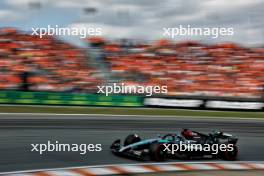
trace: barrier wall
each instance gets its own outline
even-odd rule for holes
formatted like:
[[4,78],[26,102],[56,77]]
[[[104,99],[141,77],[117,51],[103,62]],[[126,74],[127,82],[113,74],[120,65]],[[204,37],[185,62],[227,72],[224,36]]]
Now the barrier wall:
[[259,111],[263,111],[264,109],[264,101],[261,99],[255,99],[227,98],[213,97],[215,98],[209,97],[153,97],[149,98],[145,98],[144,101],[144,105],[147,106],[151,107],[170,108],[180,108],[197,109],[201,109],[232,110],[243,110],[247,111],[250,110]]
[[83,105],[106,106],[129,106],[136,107],[143,106],[143,97],[137,96],[117,96],[119,95],[111,96],[107,96],[92,94],[65,93],[38,92],[29,92],[9,91],[0,91],[0,103],[5,104],[28,104],[51,105]]
[[263,99],[250,99],[214,97],[193,97],[189,96],[161,97],[130,96],[120,95],[114,95],[108,96],[96,94],[65,93],[39,92],[31,92],[9,91],[0,91],[0,103],[5,104],[10,104],[49,105],[68,105],[101,106],[111,106],[134,107],[150,107],[177,108],[200,109],[211,109],[234,110],[251,110],[264,111],[264,103]]

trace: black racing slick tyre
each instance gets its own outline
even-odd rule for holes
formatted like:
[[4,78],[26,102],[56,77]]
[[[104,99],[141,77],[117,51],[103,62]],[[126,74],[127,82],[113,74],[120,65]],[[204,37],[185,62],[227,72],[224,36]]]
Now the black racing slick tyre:
[[233,151],[223,151],[221,154],[221,158],[224,160],[233,161],[237,159],[238,151],[237,145],[236,147],[234,144],[233,149]]
[[141,141],[141,138],[136,134],[131,134],[129,135],[125,138],[124,145],[125,146],[135,143]]
[[159,161],[157,162],[165,161],[167,158],[167,152],[165,150],[165,146],[162,144],[156,143],[154,143],[150,145],[149,151],[150,159],[154,161]]

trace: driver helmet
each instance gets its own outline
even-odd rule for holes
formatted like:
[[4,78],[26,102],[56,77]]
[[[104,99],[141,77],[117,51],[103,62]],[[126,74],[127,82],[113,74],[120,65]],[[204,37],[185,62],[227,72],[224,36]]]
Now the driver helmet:
[[192,139],[195,135],[196,134],[191,131],[192,130],[187,129],[183,129],[181,133],[183,137],[185,137],[187,139]]

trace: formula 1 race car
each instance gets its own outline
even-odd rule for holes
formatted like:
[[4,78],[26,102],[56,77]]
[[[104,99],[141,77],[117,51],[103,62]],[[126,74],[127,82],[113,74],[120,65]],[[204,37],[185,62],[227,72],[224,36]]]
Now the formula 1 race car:
[[161,136],[151,139],[146,139],[142,140],[137,134],[132,134],[128,135],[124,141],[123,146],[120,139],[115,140],[110,147],[111,151],[116,155],[135,159],[142,160],[164,161],[168,159],[183,159],[208,158],[228,160],[234,160],[237,158],[238,150],[237,146],[236,146],[238,139],[229,134],[218,131],[212,132],[214,133],[205,134],[185,129],[178,133],[172,133]]

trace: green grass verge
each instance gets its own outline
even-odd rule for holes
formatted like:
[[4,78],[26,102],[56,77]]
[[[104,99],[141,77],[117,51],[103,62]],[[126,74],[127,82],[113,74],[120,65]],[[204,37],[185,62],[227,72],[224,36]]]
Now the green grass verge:
[[189,116],[198,117],[202,116],[219,117],[229,117],[252,118],[264,118],[264,112],[248,112],[226,111],[211,111],[187,110],[173,109],[143,108],[129,108],[95,107],[78,107],[70,106],[61,107],[55,106],[57,107],[39,106],[0,106],[0,112],[9,113],[52,113],[75,114],[99,114],[134,115],[140,115],[163,116]]

